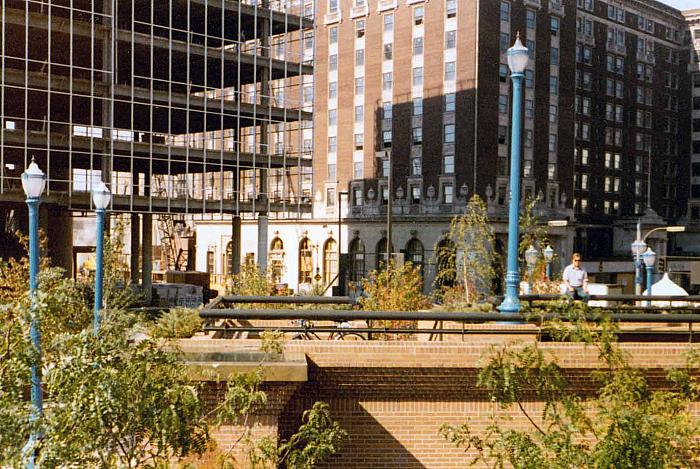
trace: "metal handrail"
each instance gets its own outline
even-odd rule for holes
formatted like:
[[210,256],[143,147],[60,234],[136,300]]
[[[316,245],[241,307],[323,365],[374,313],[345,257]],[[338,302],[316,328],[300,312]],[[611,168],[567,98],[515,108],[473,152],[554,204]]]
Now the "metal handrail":
[[213,300],[216,305],[225,304],[244,303],[279,304],[334,304],[353,305],[357,303],[354,298],[347,296],[334,296],[330,297],[324,296],[241,296],[225,295],[217,297]]

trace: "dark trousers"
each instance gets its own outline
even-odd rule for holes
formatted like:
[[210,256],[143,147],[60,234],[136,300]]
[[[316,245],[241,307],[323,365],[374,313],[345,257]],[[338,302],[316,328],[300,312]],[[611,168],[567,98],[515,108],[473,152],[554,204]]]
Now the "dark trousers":
[[567,295],[571,297],[574,300],[578,300],[587,301],[589,298],[589,294],[585,292],[583,286],[579,286],[577,287],[573,287],[574,291],[567,291]]

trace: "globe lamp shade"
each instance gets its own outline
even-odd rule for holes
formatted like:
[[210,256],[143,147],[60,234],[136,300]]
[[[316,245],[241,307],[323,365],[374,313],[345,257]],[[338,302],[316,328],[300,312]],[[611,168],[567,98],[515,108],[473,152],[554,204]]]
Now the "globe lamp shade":
[[645,252],[647,246],[645,242],[640,240],[637,240],[631,244],[632,253],[635,258],[635,259],[639,259],[641,255]]
[[552,262],[554,255],[554,251],[550,245],[549,245],[544,249],[543,253],[545,260],[547,263]]
[[529,51],[522,43],[518,34],[514,45],[507,50],[507,59],[509,68],[512,73],[517,73],[522,74],[527,66],[529,59]]
[[32,161],[29,166],[22,175],[22,186],[26,196],[29,198],[39,198],[44,190],[46,182],[45,175],[34,161]]
[[642,255],[643,263],[644,261],[645,266],[650,268],[654,266],[656,258],[656,255],[654,251],[649,248]]
[[105,183],[101,181],[93,187],[92,193],[92,197],[93,203],[96,209],[101,210],[105,210],[109,205],[111,198],[111,194]]
[[525,255],[525,257],[527,265],[531,267],[535,265],[537,260],[538,253],[537,249],[533,246],[532,245],[526,250]]

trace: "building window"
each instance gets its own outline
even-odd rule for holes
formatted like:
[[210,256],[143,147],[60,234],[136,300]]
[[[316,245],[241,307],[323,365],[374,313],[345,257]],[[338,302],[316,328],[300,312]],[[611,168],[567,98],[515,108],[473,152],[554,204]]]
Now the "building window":
[[394,21],[394,15],[392,14],[386,14],[384,17],[384,32],[391,32],[393,31]]
[[[550,93],[553,97],[554,96],[558,95],[558,77],[554,76],[550,76]],[[590,78],[590,73],[589,76]]]
[[365,33],[365,21],[363,20],[359,20],[355,23],[356,37],[356,38],[360,38],[364,37]]
[[355,113],[354,122],[357,123],[363,123],[364,119],[364,106],[362,105],[357,105],[359,106],[355,106]]
[[393,76],[392,72],[384,72],[382,76],[382,89],[386,91],[391,90],[393,85]]
[[356,78],[355,79],[355,94],[358,95],[363,95],[364,93],[364,77],[358,77]]
[[328,152],[331,153],[336,153],[337,149],[337,145],[336,143],[337,141],[335,136],[330,136],[332,137],[328,137]]
[[527,70],[526,68],[525,73],[525,84],[526,88],[534,88],[534,72],[531,70]]
[[454,81],[456,77],[456,63],[454,62],[446,62],[445,65],[445,81]]
[[454,112],[455,110],[455,106],[456,94],[454,93],[446,93],[444,96],[444,111],[447,112]]
[[528,118],[534,118],[534,104],[533,100],[525,100],[525,117]]
[[326,207],[329,208],[334,208],[336,204],[336,190],[333,188],[327,188],[326,191]]
[[405,260],[411,263],[413,267],[418,267],[421,273],[421,277],[423,274],[424,250],[423,244],[416,238],[412,238],[406,246],[405,250],[406,256]]
[[508,73],[508,69],[507,65],[503,64],[499,64],[499,80],[502,84],[507,82]]
[[412,129],[412,144],[415,145],[421,145],[422,143],[422,127],[415,127],[413,128]]
[[[498,143],[501,144],[506,144],[507,142],[507,127],[505,126],[498,126]],[[526,135],[528,131],[530,134],[530,140],[532,136],[532,131],[526,129]],[[527,134],[526,136],[526,141],[527,139]]]
[[499,95],[499,113],[507,113],[508,107],[508,96],[506,95]]
[[311,283],[312,277],[313,257],[311,244],[308,237],[304,237],[299,244],[299,257],[298,261],[299,265],[299,270],[298,281],[302,284],[306,283],[307,284]]
[[452,18],[456,17],[457,9],[457,0],[446,0],[446,14],[447,18]]
[[411,204],[419,204],[421,199],[421,191],[420,186],[416,185],[412,185],[414,186],[411,186],[410,195],[410,200]]
[[454,143],[455,141],[455,125],[453,124],[447,124],[445,125],[444,126],[444,143]]
[[393,107],[392,102],[388,101],[387,102],[383,102],[382,107],[383,119],[392,119],[392,109]]
[[215,274],[215,262],[214,251],[209,250],[206,254],[206,271],[211,274]]
[[364,276],[365,268],[365,247],[363,242],[358,238],[354,238],[350,244],[349,249],[350,265],[349,280],[357,283],[361,281]]
[[329,71],[337,71],[338,62],[338,58],[337,54],[333,54],[329,56]]
[[412,69],[412,85],[415,86],[422,86],[423,84],[423,68],[421,67],[417,67]]
[[510,22],[510,3],[506,1],[501,1],[500,6],[500,20],[506,22]]
[[415,116],[421,116],[423,113],[423,100],[421,97],[417,97],[412,99],[412,115]]
[[338,245],[334,239],[330,238],[325,242],[323,251],[324,255],[324,262],[323,260],[324,270],[323,274],[324,278],[324,287],[326,287],[337,281],[338,269]]
[[560,26],[560,21],[558,17],[554,16],[551,17],[550,26],[550,30],[552,35],[555,36],[558,34]]
[[445,34],[445,48],[446,50],[453,49],[456,47],[456,33],[455,29],[450,31],[446,31]]
[[505,53],[508,49],[510,46],[510,35],[507,33],[500,33],[500,51],[501,53]]
[[363,150],[364,146],[364,134],[362,133],[358,133],[354,135],[354,146],[355,150],[360,151],[358,150]]
[[550,152],[556,152],[557,148],[557,135],[555,134],[549,134],[549,138],[548,147]]
[[331,126],[336,126],[337,124],[337,110],[335,109],[330,109],[328,112],[328,125]]
[[328,98],[331,99],[336,99],[337,97],[337,82],[334,81],[329,83],[329,87]]
[[526,16],[527,29],[532,29],[533,31],[536,27],[536,14],[535,10],[527,9]]
[[413,10],[414,25],[418,26],[423,24],[424,14],[424,8],[421,6],[417,7]]
[[337,44],[338,38],[338,30],[337,26],[332,26],[334,27],[329,28],[329,43],[332,44]]
[[384,44],[384,60],[392,60],[393,54],[393,43],[388,43]]
[[327,180],[330,181],[336,181],[337,179],[336,164],[334,163],[329,163],[327,166]]
[[363,165],[364,167],[363,162],[354,162],[353,165],[353,178],[356,179],[362,179],[364,176]]
[[448,175],[454,174],[454,166],[455,168],[454,159],[454,155],[452,154],[445,154],[443,157],[443,174]]
[[453,189],[454,189],[452,184],[447,184],[443,185],[443,201],[442,199],[443,204],[452,204],[453,202]]
[[355,52],[355,65],[358,66],[363,66],[364,64],[364,49],[357,49]]
[[421,157],[416,156],[411,158],[411,175],[414,176],[421,176],[422,174],[422,161]]
[[551,47],[550,60],[551,65],[559,65],[559,49],[555,47]]
[[415,56],[423,54],[423,37],[417,37],[413,39],[413,55]]

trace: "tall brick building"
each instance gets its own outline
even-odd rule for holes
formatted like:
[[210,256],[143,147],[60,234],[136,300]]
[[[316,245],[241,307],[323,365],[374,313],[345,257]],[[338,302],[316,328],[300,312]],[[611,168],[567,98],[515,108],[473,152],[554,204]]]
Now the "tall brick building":
[[[543,0],[494,1],[474,0],[326,0],[316,4],[314,176],[317,220],[342,218],[349,233],[349,278],[358,278],[377,265],[387,244],[385,227],[390,159],[393,191],[393,250],[426,267],[428,280],[432,277],[431,252],[442,239],[452,216],[462,211],[468,197],[475,193],[487,201],[489,213],[501,240],[505,240],[508,192],[511,86],[504,53],[519,33],[532,55],[525,75],[522,194],[541,197],[540,216],[545,220],[568,218],[570,227],[550,233],[560,258],[565,260],[574,248],[590,258],[629,255],[630,225],[644,214],[648,224],[679,220],[686,214],[689,191],[689,83],[684,38],[687,23],[680,12],[657,1]],[[655,250],[665,253],[665,238],[653,242]],[[347,199],[348,208],[338,206]]]

